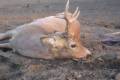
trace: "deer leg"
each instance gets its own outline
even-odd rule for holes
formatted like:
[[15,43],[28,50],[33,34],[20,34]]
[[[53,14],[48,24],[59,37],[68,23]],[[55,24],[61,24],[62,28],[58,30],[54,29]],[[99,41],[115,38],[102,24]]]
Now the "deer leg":
[[109,34],[113,35],[117,35],[120,36],[120,32],[116,32],[112,33]]
[[114,32],[116,33],[112,33],[105,35],[105,37],[102,41],[102,43],[112,46],[113,45],[117,45],[115,44],[120,45],[120,32]]
[[11,38],[13,36],[8,32],[4,33],[0,33],[0,40],[3,40]]
[[11,48],[10,43],[1,43],[0,46],[0,48]]
[[115,45],[120,45],[120,37],[119,39],[112,38],[108,39],[102,40],[102,43],[110,46]]

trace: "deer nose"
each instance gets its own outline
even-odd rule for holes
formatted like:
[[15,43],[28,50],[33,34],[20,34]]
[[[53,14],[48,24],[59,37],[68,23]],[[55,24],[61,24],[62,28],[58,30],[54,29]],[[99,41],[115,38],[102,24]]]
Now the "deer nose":
[[81,56],[77,56],[72,59],[75,60],[77,61],[80,60],[86,60],[90,58],[91,58],[92,54],[86,54],[88,55]]
[[86,57],[85,58],[87,59],[91,57],[92,55],[92,54],[87,48],[86,50]]
[[84,60],[86,61],[92,58],[92,54],[87,48],[86,51],[86,56],[81,59]]
[[92,55],[92,54],[87,48],[86,50],[86,54],[88,55]]
[[72,59],[76,61],[83,60],[89,60],[92,56],[92,54],[87,54],[86,56],[82,57],[76,57]]
[[81,59],[83,60],[87,60],[87,59],[91,58],[92,54],[87,48],[85,52],[83,55],[79,54],[81,55],[76,55],[74,59],[72,59],[77,61]]
[[85,58],[86,59],[88,59],[92,57],[92,54],[88,54]]

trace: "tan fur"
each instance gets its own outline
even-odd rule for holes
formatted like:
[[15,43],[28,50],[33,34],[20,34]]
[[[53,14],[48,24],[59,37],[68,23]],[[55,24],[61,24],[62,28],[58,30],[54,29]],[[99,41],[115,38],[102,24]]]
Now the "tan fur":
[[4,40],[5,38],[9,37],[9,42],[7,43],[1,43],[0,45],[1,49],[3,47],[8,47],[14,49],[14,50],[19,52],[22,55],[34,58],[52,59],[57,58],[68,58],[79,59],[85,57],[90,54],[90,51],[81,44],[80,37],[80,24],[78,20],[77,19],[79,15],[79,12],[77,8],[76,10],[73,14],[69,12],[68,11],[67,9],[69,4],[69,0],[68,1],[66,5],[66,8],[64,13],[59,13],[55,15],[57,16],[51,16],[39,19],[36,20],[30,23],[20,26],[15,29],[9,31],[5,33],[0,34],[0,40]]

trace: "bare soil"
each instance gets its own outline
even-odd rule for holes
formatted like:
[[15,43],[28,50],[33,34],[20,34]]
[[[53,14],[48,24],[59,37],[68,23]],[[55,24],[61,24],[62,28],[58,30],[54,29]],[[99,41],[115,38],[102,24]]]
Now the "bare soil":
[[[83,61],[63,60],[51,60],[33,59],[25,57],[16,53],[11,50],[6,49],[0,50],[0,80],[115,80],[115,76],[120,72],[120,46],[114,46],[116,45],[108,46],[103,44],[99,41],[103,38],[104,34],[119,31],[120,29],[120,1],[118,0],[70,0],[70,6],[71,12],[75,10],[76,6],[79,6],[81,13],[79,18],[81,25],[81,38],[84,45],[93,53],[93,57],[88,61]],[[0,0],[0,32],[4,32],[8,30],[13,29],[20,25],[33,21],[33,20],[38,18],[42,18],[46,16],[55,15],[56,13],[63,12],[66,1],[62,0]]]

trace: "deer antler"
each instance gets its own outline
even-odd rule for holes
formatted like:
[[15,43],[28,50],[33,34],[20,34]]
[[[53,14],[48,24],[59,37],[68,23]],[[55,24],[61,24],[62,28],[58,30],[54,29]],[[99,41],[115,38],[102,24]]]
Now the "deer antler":
[[67,16],[69,8],[69,0],[68,0],[66,4],[65,10],[64,14],[66,15],[64,16]]
[[76,7],[76,11],[75,9],[74,13],[69,12],[69,0],[68,0],[65,7],[65,11],[62,13],[57,14],[56,17],[57,18],[65,19],[66,21],[66,26],[65,31],[67,34],[68,35],[72,37],[73,38],[74,36],[75,39],[79,39],[80,34],[79,36],[80,29],[79,27],[80,27],[79,23],[77,19],[80,13],[79,7]]
[[[69,0],[67,1],[67,3],[66,3],[65,11],[64,11],[64,18],[67,21],[67,24],[65,30],[68,35],[75,38],[78,39],[79,37],[78,36],[80,35],[78,35],[80,31],[80,29],[79,29],[79,25],[77,24],[77,19],[80,13],[80,11],[78,9],[79,9],[79,7],[76,7],[76,9],[72,15],[69,11]],[[78,37],[78,38],[77,37]]]
[[78,11],[79,7],[78,6],[72,15],[69,14],[69,0],[68,0],[66,4],[66,7],[64,12],[65,18],[67,21],[72,22],[77,19],[80,13],[79,9]]

